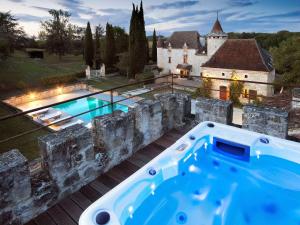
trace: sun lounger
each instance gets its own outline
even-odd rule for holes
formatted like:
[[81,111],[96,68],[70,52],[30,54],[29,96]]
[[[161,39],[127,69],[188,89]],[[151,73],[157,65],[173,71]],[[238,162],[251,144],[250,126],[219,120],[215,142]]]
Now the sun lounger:
[[28,113],[28,115],[33,117],[47,113],[49,110],[49,108],[44,108],[46,109],[42,109],[34,112]]
[[39,117],[39,121],[40,120],[43,122],[50,121],[48,120],[53,120],[59,118],[62,114],[61,112],[57,111],[49,114],[47,114],[43,116]]
[[61,117],[59,119],[53,120],[52,119],[51,123],[56,123],[58,125],[64,124],[70,122],[71,119],[73,119],[69,116],[65,116]]
[[84,122],[81,120],[74,120],[76,121],[72,121],[68,123],[63,124],[65,125],[59,126],[59,130],[62,130],[77,124],[81,124]]

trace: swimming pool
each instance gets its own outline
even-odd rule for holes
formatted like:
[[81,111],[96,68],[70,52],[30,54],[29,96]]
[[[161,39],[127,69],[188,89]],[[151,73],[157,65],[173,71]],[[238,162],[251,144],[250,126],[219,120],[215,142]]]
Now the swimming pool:
[[80,225],[104,224],[113,225],[176,225],[180,224],[195,225],[246,225],[250,224],[261,225],[265,224],[280,225],[300,225],[300,144],[293,142],[211,122],[204,122],[196,127],[157,157],[104,196],[91,205],[81,216],[79,221]]
[[[57,106],[52,107],[54,108],[64,112],[72,116],[103,106],[105,107],[97,109],[85,114],[78,116],[78,118],[82,120],[86,123],[89,123],[95,117],[103,115],[112,113],[112,108],[110,105],[106,106],[109,102],[105,101],[92,97],[86,97],[88,98],[84,98],[57,105]],[[128,112],[128,107],[123,105],[118,104],[114,104],[113,110],[120,110],[126,112]]]

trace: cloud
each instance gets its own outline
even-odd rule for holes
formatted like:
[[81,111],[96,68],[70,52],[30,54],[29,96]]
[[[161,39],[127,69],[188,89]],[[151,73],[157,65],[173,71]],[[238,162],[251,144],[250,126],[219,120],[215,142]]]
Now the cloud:
[[258,1],[256,0],[230,0],[230,3],[228,3],[232,6],[241,7],[250,6],[258,3]]
[[192,0],[188,1],[175,1],[171,3],[164,3],[157,5],[153,5],[148,8],[152,10],[157,9],[166,9],[175,8],[179,9],[187,7],[193,6],[199,3],[199,1],[195,1]]

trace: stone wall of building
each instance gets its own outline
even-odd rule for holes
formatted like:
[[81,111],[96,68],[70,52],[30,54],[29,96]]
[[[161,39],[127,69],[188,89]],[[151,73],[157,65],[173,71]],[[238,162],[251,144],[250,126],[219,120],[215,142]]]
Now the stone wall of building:
[[276,108],[265,107],[252,105],[247,105],[243,107],[242,128],[248,130],[273,136],[282,138],[286,138],[288,134],[288,124],[289,114],[287,111]]
[[232,123],[233,111],[233,103],[230,101],[225,101],[217,99],[198,98],[196,99],[195,110],[195,120],[196,124],[200,123],[204,121],[211,121],[226,124],[230,124]]

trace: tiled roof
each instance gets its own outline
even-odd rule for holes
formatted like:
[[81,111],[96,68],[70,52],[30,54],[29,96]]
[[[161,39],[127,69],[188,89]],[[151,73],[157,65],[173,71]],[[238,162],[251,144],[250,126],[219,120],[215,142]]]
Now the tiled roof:
[[265,71],[269,72],[269,71],[273,70],[272,59],[269,53],[265,50],[260,48],[255,39],[229,39],[224,43],[212,57],[210,60],[202,65],[204,67],[216,68],[233,69],[247,70],[256,71]]
[[168,47],[169,43],[170,43],[172,48],[183,48],[184,44],[186,43],[188,48],[191,49],[198,49],[201,47],[200,40],[200,36],[198,32],[196,31],[182,31],[178,32],[174,32],[170,38],[164,43],[164,47]]
[[208,36],[215,36],[213,35],[222,36],[226,36],[228,35],[224,32],[219,20],[217,19],[215,22],[211,31],[209,35],[208,33]]

